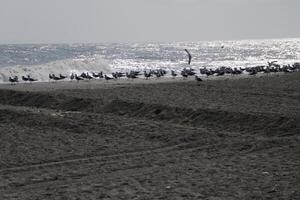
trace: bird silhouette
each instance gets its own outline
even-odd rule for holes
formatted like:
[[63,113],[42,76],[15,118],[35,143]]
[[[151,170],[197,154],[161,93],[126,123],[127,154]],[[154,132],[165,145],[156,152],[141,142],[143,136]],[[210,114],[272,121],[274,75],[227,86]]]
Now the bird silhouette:
[[175,78],[177,75],[173,69],[171,72],[172,77]]
[[190,53],[187,49],[184,49],[188,55],[188,64],[190,65],[192,57]]
[[196,76],[195,75],[195,79],[198,83],[199,82],[203,81],[200,77]]
[[27,77],[23,76],[22,75],[22,80],[26,82],[29,80]]
[[75,74],[75,78],[77,81],[78,83],[80,80],[84,80],[84,79],[78,76],[76,75],[78,74]]
[[106,81],[107,79],[107,81],[112,79],[114,78],[108,77],[105,73],[104,77]]

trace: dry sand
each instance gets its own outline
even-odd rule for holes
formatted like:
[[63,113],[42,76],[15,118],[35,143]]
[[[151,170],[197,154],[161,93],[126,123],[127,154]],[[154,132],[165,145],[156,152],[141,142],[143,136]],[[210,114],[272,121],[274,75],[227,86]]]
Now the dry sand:
[[291,74],[235,79],[209,80],[199,83],[192,80],[175,80],[171,79],[150,81],[96,81],[77,83],[66,82],[58,83],[43,83],[11,85],[0,85],[0,199],[18,199],[22,200],[49,199],[168,199],[172,200],[181,199],[300,199],[300,105],[300,72]]

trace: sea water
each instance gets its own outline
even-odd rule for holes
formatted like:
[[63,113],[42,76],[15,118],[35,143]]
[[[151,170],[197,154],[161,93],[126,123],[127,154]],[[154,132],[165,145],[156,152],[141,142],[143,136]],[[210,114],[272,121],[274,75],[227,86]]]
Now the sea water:
[[[83,72],[102,72],[108,74],[115,72],[127,72],[131,70],[142,70],[161,69],[179,71],[185,67],[191,67],[198,70],[200,67],[215,68],[223,66],[230,67],[250,67],[260,65],[267,65],[268,62],[277,60],[279,64],[291,64],[295,62],[300,62],[300,38],[296,39],[275,39],[253,40],[223,41],[178,42],[168,43],[123,43],[101,44],[6,44],[0,45],[0,84],[8,81],[9,76],[30,76],[41,81],[48,81],[48,74],[56,74],[69,75],[73,73],[81,74]],[[188,57],[184,49],[188,49],[192,56],[191,66],[187,65],[187,61]]]

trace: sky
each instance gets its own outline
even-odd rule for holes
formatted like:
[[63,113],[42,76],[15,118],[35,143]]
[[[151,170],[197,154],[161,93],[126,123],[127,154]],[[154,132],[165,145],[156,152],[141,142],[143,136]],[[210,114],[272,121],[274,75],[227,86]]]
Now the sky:
[[280,38],[300,38],[300,0],[0,0],[0,43],[4,44],[13,43],[87,43],[142,42],[162,42],[185,41],[226,40],[253,39]]

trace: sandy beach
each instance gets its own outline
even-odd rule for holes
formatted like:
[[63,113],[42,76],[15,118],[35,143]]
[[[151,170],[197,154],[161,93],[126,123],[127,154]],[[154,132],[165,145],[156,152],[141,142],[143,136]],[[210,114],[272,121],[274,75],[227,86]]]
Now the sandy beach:
[[138,80],[99,81],[44,83],[20,84],[14,85],[0,84],[0,199],[8,200],[59,199],[184,199],[300,199],[300,158],[300,72],[279,75],[236,78],[206,79],[202,82],[197,82],[193,79],[187,80],[178,79]]

